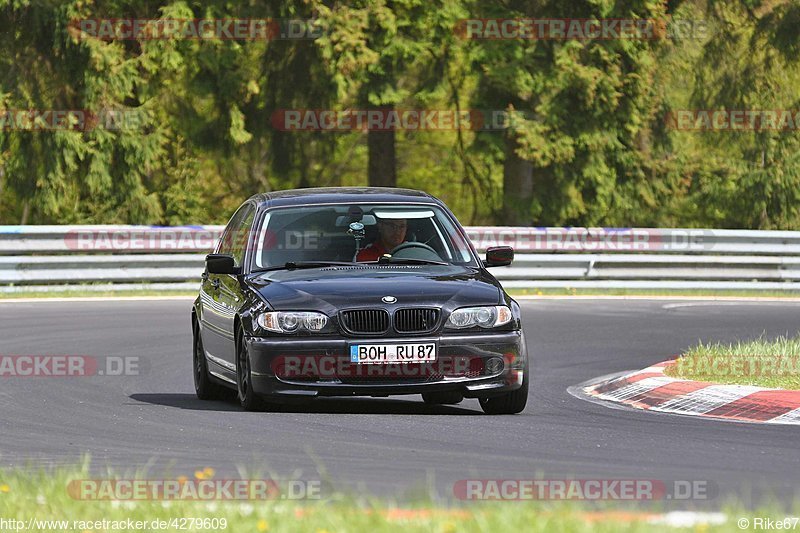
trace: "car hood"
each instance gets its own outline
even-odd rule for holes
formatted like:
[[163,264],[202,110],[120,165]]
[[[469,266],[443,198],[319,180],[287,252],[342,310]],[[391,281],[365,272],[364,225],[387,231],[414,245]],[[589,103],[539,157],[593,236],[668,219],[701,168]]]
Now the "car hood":
[[364,265],[360,266],[334,267],[275,271],[253,275],[248,282],[274,310],[318,310],[330,314],[344,308],[385,306],[381,299],[385,296],[393,296],[398,300],[393,305],[401,307],[430,305],[447,309],[471,305],[496,305],[503,302],[501,285],[485,270],[456,266],[404,266]]

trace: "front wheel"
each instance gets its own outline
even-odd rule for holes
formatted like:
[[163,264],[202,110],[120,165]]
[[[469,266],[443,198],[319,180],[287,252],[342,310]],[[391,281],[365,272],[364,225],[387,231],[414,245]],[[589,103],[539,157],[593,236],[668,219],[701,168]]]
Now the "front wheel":
[[222,392],[220,386],[212,382],[209,376],[206,357],[203,346],[201,333],[199,327],[195,323],[193,338],[193,370],[195,390],[197,398],[201,400],[217,400],[222,398]]
[[243,332],[240,330],[237,335],[237,350],[236,365],[237,383],[238,399],[241,406],[248,411],[258,411],[263,409],[263,402],[255,393],[252,388],[252,379],[249,352],[245,341]]
[[516,414],[524,410],[526,405],[529,391],[528,376],[529,373],[526,365],[523,377],[523,382],[520,388],[505,394],[499,396],[487,398],[480,398],[479,401],[481,407],[485,414],[493,415],[506,414]]

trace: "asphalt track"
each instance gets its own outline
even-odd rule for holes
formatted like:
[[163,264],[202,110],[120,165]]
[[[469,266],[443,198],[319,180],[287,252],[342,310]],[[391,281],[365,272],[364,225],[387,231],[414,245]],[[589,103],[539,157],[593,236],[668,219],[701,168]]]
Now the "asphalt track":
[[110,466],[121,473],[145,470],[151,475],[190,475],[198,468],[213,466],[221,478],[260,473],[304,479],[324,479],[335,487],[361,494],[403,499],[426,493],[452,499],[452,483],[462,479],[545,478],[706,480],[720,492],[708,501],[673,503],[677,507],[718,508],[731,497],[749,506],[775,498],[785,501],[800,499],[800,428],[735,423],[615,409],[573,397],[566,389],[595,377],[643,367],[665,359],[701,339],[727,341],[764,335],[795,334],[800,328],[800,303],[545,299],[521,301],[534,378],[527,409],[517,416],[484,416],[475,399],[447,407],[426,407],[418,396],[383,399],[328,399],[271,413],[245,413],[233,402],[199,402],[194,395],[191,371],[189,313],[191,300],[0,303],[0,354],[79,354],[95,356],[139,356],[143,362],[140,376],[61,378],[0,377],[0,465],[26,467],[74,464],[88,453],[96,470]]

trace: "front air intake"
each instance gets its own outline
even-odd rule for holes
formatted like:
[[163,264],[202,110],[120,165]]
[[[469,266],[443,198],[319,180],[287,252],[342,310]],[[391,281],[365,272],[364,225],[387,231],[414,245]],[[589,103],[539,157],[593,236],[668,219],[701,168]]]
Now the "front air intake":
[[399,333],[425,333],[433,331],[437,326],[439,318],[439,310],[423,308],[417,309],[412,308],[410,309],[400,309],[395,312],[394,317],[394,329]]
[[362,310],[354,310],[342,311],[340,314],[340,320],[343,328],[348,332],[354,334],[376,334],[385,333],[389,328],[389,315],[387,311],[382,309],[366,309]]

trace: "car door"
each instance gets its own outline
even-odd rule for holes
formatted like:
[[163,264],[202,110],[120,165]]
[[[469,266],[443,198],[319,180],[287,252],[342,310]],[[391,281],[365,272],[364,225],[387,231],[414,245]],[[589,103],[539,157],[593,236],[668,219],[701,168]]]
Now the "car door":
[[[233,333],[231,327],[230,311],[225,295],[221,289],[223,280],[229,276],[210,274],[206,271],[203,275],[203,281],[201,287],[202,312],[200,317],[205,351],[209,362],[213,364],[210,369],[213,373],[223,369],[229,378],[235,370],[231,356],[233,342]],[[215,249],[215,253],[233,255],[234,241],[243,219],[248,212],[249,204],[245,204],[234,214],[225,229]]]
[[[222,310],[220,317],[221,325],[225,340],[222,347],[221,357],[235,369],[235,317],[244,302],[244,295],[240,281],[241,275],[220,275],[218,300]],[[235,266],[245,270],[245,259],[253,237],[252,227],[256,211],[255,206],[248,204],[244,209],[235,229],[230,249],[227,253],[233,256]]]

